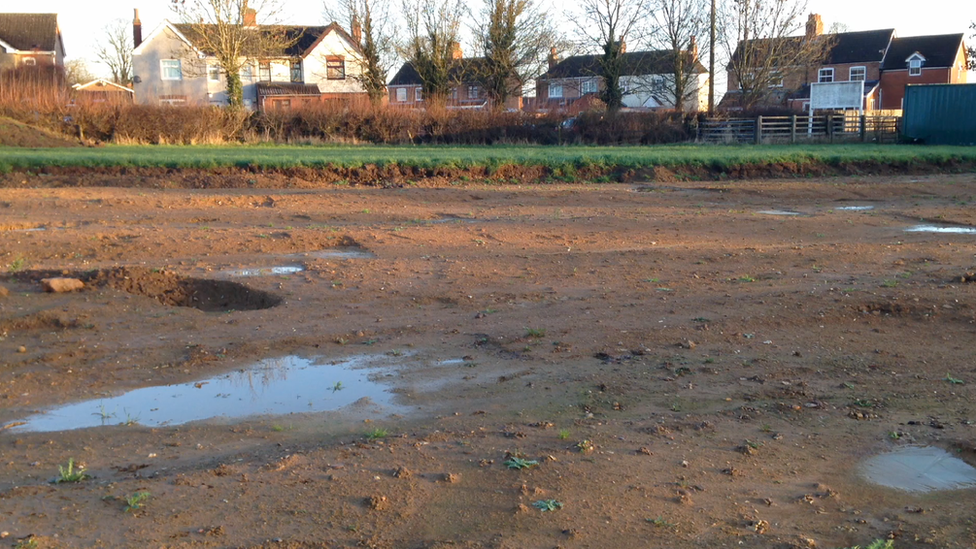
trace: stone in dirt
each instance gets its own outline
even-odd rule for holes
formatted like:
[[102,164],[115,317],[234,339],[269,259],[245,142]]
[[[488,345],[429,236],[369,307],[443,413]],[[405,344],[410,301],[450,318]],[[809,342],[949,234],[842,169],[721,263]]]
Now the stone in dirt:
[[0,286],[0,298],[3,298],[8,296],[9,294],[9,290],[5,287],[1,285]]
[[40,281],[45,292],[62,293],[74,291],[84,288],[85,284],[80,279],[59,277],[57,278],[49,278],[43,279]]

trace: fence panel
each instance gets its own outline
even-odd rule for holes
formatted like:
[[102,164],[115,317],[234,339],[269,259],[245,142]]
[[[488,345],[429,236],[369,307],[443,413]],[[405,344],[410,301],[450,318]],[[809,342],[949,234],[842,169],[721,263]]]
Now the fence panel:
[[816,116],[804,115],[778,116],[762,116],[754,118],[708,119],[699,124],[698,141],[704,143],[755,143],[770,144],[819,142],[834,143],[857,142],[889,143],[898,141],[899,117],[867,116],[836,113]]

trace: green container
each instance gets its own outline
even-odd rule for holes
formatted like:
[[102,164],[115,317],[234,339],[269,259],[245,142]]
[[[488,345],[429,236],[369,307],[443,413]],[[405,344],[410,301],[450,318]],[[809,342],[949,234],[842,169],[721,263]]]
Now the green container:
[[962,145],[976,145],[976,84],[934,84],[930,85],[910,85],[906,87],[903,105],[903,135],[907,141],[929,144]]

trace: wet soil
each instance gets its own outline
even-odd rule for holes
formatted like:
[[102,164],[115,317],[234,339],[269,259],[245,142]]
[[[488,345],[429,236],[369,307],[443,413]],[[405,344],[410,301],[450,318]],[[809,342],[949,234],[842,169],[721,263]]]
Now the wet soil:
[[[0,367],[0,528],[11,545],[34,540],[38,547],[469,547],[845,547],[891,537],[901,547],[972,547],[976,542],[973,489],[913,492],[871,484],[860,466],[874,456],[912,445],[938,448],[971,465],[976,464],[973,345],[976,323],[976,237],[971,234],[908,231],[915,226],[976,227],[976,175],[944,175],[586,185],[437,185],[421,187],[222,188],[217,175],[201,189],[169,188],[170,177],[150,174],[121,187],[102,184],[98,175],[58,174],[1,189],[0,193]],[[297,412],[149,427],[122,418],[101,427],[56,432],[28,432],[20,422],[61,405],[113,397],[139,388],[198,383],[292,355],[322,364],[381,355],[393,368],[368,374],[386,388],[391,402],[358,402],[331,412]],[[39,280],[52,275],[79,277],[87,286],[76,293],[43,293]],[[52,484],[70,458],[92,478]],[[228,277],[239,269],[258,270],[268,276]]]

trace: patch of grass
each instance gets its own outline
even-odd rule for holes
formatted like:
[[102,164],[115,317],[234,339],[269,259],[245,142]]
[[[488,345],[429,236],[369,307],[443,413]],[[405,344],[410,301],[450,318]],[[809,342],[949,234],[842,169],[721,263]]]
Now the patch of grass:
[[540,329],[526,328],[526,337],[533,338],[543,338],[546,334],[546,329]]
[[649,523],[659,528],[664,527],[671,528],[676,526],[676,524],[670,522],[660,516],[653,519],[644,519]]
[[342,383],[341,381],[337,381],[332,387],[332,392],[334,393],[344,389],[345,388]]
[[896,280],[886,279],[882,282],[881,286],[887,288],[893,288],[897,286],[898,285],[898,281]]
[[142,508],[151,495],[149,492],[137,492],[125,497],[125,503],[124,512],[128,512],[132,510],[137,510]]
[[8,269],[9,272],[14,273],[23,270],[26,264],[26,260],[23,256],[18,256],[9,264]]
[[539,509],[543,512],[555,511],[563,507],[563,503],[560,502],[554,499],[547,500],[541,500],[537,501],[532,504],[535,508]]
[[386,429],[380,428],[375,428],[365,433],[366,439],[371,442],[377,440],[382,439],[387,437],[389,433]]
[[514,456],[510,456],[503,464],[510,469],[518,469],[518,470],[530,468],[537,466],[540,463],[536,460],[528,460],[520,457]]
[[748,283],[755,282],[755,278],[751,276],[747,275],[737,277],[737,281],[742,282]]
[[568,440],[571,434],[569,429],[561,429],[558,434],[558,438],[561,440]]
[[54,480],[55,484],[80,482],[92,478],[88,474],[84,472],[84,466],[75,467],[75,462],[73,458],[69,458],[68,462],[66,467],[58,466],[59,473],[58,477]]

